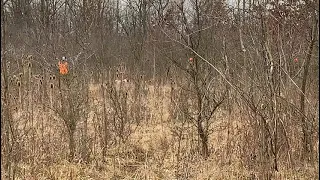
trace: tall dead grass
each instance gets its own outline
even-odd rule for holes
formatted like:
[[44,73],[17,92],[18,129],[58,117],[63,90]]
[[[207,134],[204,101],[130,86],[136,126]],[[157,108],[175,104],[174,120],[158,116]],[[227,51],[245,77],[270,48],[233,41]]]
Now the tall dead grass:
[[[31,123],[28,117],[29,113],[27,110],[17,109],[12,113],[17,133],[17,148],[15,156],[17,159],[14,168],[15,179],[263,179],[260,175],[261,170],[259,164],[254,156],[254,147],[249,147],[254,138],[251,133],[252,129],[246,120],[247,115],[235,107],[230,118],[224,110],[219,110],[214,117],[216,120],[213,125],[213,132],[210,136],[209,141],[210,155],[207,160],[202,159],[201,155],[192,148],[196,142],[190,141],[190,136],[197,136],[187,129],[181,135],[181,141],[178,141],[174,129],[176,124],[171,118],[170,111],[172,107],[170,103],[171,99],[170,93],[171,89],[169,85],[146,84],[147,93],[144,102],[150,113],[149,119],[145,119],[138,124],[132,123],[129,128],[134,129],[125,143],[109,144],[105,158],[103,158],[101,149],[102,143],[102,137],[100,133],[102,107],[101,88],[107,87],[90,83],[89,88],[89,107],[90,111],[87,119],[88,127],[88,135],[89,161],[85,162],[80,158],[81,144],[81,128],[77,129],[75,135],[76,146],[75,161],[67,162],[68,154],[68,142],[65,129],[61,119],[53,112],[48,109],[44,110],[40,102],[34,102],[33,117],[34,121]],[[273,173],[270,179],[319,179],[317,161],[314,166],[307,166],[295,160],[295,166],[288,166],[288,162],[281,162],[279,172]],[[289,135],[292,145],[299,143],[300,131],[292,129]],[[231,121],[229,139],[227,139],[227,128],[228,117]],[[7,173],[2,167],[1,177],[6,179]],[[179,160],[177,152],[178,145],[180,149]],[[293,147],[293,151],[299,150]],[[314,152],[318,152],[316,146]],[[80,121],[79,127],[83,126]],[[247,152],[251,148],[252,152]]]

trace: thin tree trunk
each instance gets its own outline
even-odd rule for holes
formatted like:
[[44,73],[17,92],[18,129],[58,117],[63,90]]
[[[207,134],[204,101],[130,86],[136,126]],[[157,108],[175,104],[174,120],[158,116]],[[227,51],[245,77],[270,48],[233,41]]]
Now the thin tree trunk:
[[75,152],[75,143],[74,136],[75,130],[70,129],[69,134],[69,162],[72,162],[74,158]]
[[9,86],[7,66],[6,49],[6,18],[4,13],[4,9],[3,7],[4,1],[2,0],[1,12],[2,22],[3,26],[1,27],[2,31],[1,52],[2,59],[1,60],[1,74],[3,77],[4,82],[2,82],[4,87],[5,88],[1,88],[3,91],[4,97],[2,105],[4,111],[3,113],[4,119],[2,116],[1,119],[2,123],[4,126],[4,134],[1,133],[1,138],[4,142],[4,146],[1,146],[1,151],[3,152],[4,156],[3,158],[4,162],[4,167],[8,174],[7,178],[10,179],[11,164],[10,151],[9,152],[10,146],[10,122],[9,122],[11,118],[10,107],[9,90]]
[[82,147],[82,158],[84,162],[88,162],[89,161],[88,154],[88,122],[87,117],[85,117],[83,125],[82,144],[81,149]]
[[201,145],[202,155],[204,159],[207,159],[209,155],[208,142],[208,137],[206,133],[205,133],[201,124],[202,123],[198,123],[198,131],[201,141]]
[[[103,141],[102,154],[103,158],[105,158],[107,150],[108,142],[109,141],[108,136],[108,126],[106,106],[106,100],[105,85],[104,87],[105,81],[105,75],[102,71],[101,89],[102,93],[103,105],[103,113],[102,117],[103,121]],[[109,71],[109,78],[111,77],[110,70]],[[111,80],[109,80],[109,83],[111,83]]]
[[303,149],[306,156],[302,155],[304,161],[306,157],[308,162],[313,162],[312,151],[313,146],[312,145],[312,139],[310,129],[310,125],[304,115],[305,113],[305,107],[306,91],[306,87],[308,75],[308,73],[311,61],[312,54],[316,40],[317,29],[318,25],[315,15],[314,14],[314,18],[315,18],[311,33],[311,41],[309,47],[308,53],[306,58],[306,62],[304,65],[304,71],[303,75],[302,82],[300,97],[300,110],[303,116],[302,115],[302,120],[303,126],[302,124],[303,138]]

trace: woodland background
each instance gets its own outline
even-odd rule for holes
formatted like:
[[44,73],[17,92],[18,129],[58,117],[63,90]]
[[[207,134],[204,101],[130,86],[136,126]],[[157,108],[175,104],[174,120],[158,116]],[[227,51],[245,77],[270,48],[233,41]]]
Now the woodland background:
[[[1,0],[1,177],[5,179],[318,179],[319,137],[319,62],[319,0],[241,0],[230,2],[222,0],[30,0]],[[66,77],[58,74],[57,63],[63,57],[67,57],[70,66],[69,73]]]

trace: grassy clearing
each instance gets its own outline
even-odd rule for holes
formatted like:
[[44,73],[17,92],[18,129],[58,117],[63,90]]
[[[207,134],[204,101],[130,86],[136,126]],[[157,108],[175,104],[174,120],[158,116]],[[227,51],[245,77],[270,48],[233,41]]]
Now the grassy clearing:
[[[219,111],[214,117],[215,121],[213,125],[214,130],[209,139],[210,155],[207,160],[203,160],[200,154],[194,151],[194,146],[188,138],[196,135],[189,129],[185,130],[180,146],[179,161],[177,156],[178,140],[174,133],[175,124],[170,117],[170,106],[169,87],[164,87],[160,93],[155,93],[153,86],[148,88],[149,94],[146,102],[151,113],[150,119],[146,119],[138,125],[132,125],[133,132],[125,143],[117,144],[110,144],[105,159],[101,153],[101,137],[97,132],[99,120],[98,116],[101,111],[101,96],[98,85],[90,85],[90,93],[91,111],[88,116],[89,156],[89,162],[83,162],[80,156],[81,128],[76,132],[77,146],[75,162],[67,162],[68,147],[65,130],[59,118],[52,112],[43,113],[37,105],[33,125],[25,119],[22,111],[17,111],[12,115],[22,131],[28,129],[33,132],[21,135],[20,139],[25,148],[18,153],[19,161],[12,166],[16,179],[186,179],[263,179],[263,167],[260,167],[259,162],[251,163],[251,167],[244,161],[242,149],[249,127],[244,119],[246,117],[238,112],[233,112],[230,117],[223,111]],[[284,161],[280,166],[279,172],[270,174],[271,179],[318,179],[318,166],[297,165],[291,169]],[[227,130],[228,117],[232,120],[229,130],[229,145]],[[6,179],[6,172],[2,171],[2,178]]]

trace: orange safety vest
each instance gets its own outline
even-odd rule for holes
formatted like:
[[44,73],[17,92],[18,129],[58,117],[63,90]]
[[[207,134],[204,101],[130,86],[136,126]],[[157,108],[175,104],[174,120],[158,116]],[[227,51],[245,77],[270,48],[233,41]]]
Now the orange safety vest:
[[59,66],[59,68],[60,74],[64,75],[68,73],[68,63],[66,62],[62,63],[60,60],[58,64]]

